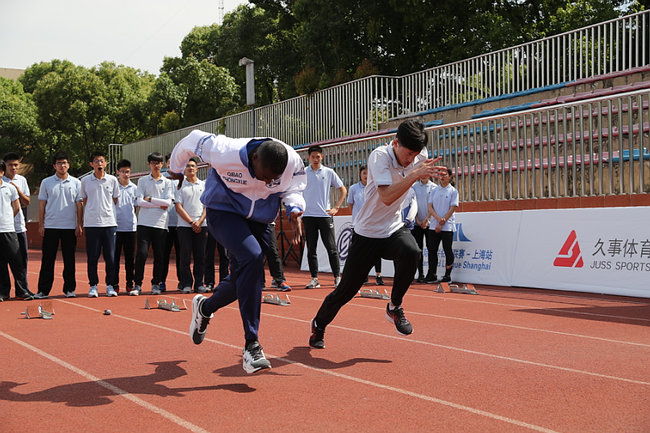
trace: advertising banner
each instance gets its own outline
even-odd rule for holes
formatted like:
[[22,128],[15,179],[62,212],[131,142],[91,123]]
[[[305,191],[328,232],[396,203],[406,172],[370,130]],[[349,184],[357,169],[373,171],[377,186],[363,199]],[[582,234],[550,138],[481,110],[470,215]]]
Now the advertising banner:
[[646,207],[554,210],[524,211],[522,217],[512,277],[512,286],[532,287],[640,297],[650,297],[650,213]]

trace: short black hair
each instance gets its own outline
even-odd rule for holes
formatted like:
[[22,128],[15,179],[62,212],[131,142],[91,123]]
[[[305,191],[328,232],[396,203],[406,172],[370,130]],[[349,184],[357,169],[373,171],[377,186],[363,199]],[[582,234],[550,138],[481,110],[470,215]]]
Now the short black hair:
[[171,157],[171,153],[167,153],[165,156],[165,162],[168,162]]
[[367,166],[365,165],[363,165],[359,167],[359,173],[361,173],[361,171],[366,170],[367,170]]
[[396,137],[400,145],[412,151],[421,151],[428,143],[428,136],[424,129],[424,124],[414,119],[410,119],[403,122],[399,125]]
[[0,159],[0,169],[2,172],[6,172],[6,164],[4,160],[2,159]]
[[5,154],[3,158],[5,162],[9,161],[13,161],[17,160],[20,161],[20,157],[17,153],[13,152],[9,152]]
[[163,162],[163,158],[161,153],[159,152],[151,152],[153,153],[149,154],[147,159],[148,163],[154,162],[158,162],[162,163]]
[[323,154],[323,150],[321,146],[317,145],[315,145],[308,148],[308,156],[312,154],[310,153],[317,152]]
[[262,143],[257,149],[257,153],[263,166],[271,170],[275,175],[281,175],[286,168],[288,160],[288,154],[287,150],[283,144],[274,140],[269,140]]
[[127,168],[131,168],[131,163],[130,161],[126,159],[121,159],[117,164],[116,170],[118,170],[125,167]]
[[89,162],[93,162],[96,157],[103,157],[105,160],[106,158],[106,157],[105,153],[99,150],[96,150],[91,154],[89,158]]
[[52,164],[55,165],[57,161],[66,160],[64,161],[70,162],[70,160],[68,156],[65,152],[60,151],[56,153],[55,153],[52,158]]

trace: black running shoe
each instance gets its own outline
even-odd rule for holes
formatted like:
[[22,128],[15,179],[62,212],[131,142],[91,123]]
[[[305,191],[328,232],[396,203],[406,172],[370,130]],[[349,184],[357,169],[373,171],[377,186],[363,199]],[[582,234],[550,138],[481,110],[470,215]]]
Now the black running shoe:
[[381,286],[385,285],[385,284],[382,277],[381,276],[377,276],[376,279],[376,285],[380,285]]
[[309,341],[310,347],[318,349],[325,349],[324,336],[324,329],[322,330],[316,327],[315,319],[312,319],[310,323],[310,327],[311,335]]
[[409,321],[405,318],[403,309],[400,305],[393,310],[390,309],[390,303],[388,303],[386,310],[386,318],[389,322],[394,324],[396,328],[397,333],[401,335],[410,335],[413,331],[412,326]]
[[440,282],[445,283],[450,283],[451,281],[451,277],[447,275],[443,276],[441,280],[440,281]]

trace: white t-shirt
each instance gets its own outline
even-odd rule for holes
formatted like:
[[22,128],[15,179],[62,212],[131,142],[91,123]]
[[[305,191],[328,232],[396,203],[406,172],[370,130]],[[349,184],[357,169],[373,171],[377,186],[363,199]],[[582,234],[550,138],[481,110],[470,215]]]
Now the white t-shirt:
[[428,213],[428,201],[432,190],[438,186],[429,180],[425,185],[421,181],[417,181],[411,188],[415,191],[416,199],[418,206],[417,217],[419,221],[423,221]]
[[76,178],[68,174],[64,180],[60,178],[55,174],[41,181],[38,199],[46,203],[43,225],[45,229],[76,229],[77,223],[77,202],[82,201],[79,196],[81,187],[81,182]]
[[[12,183],[22,192],[25,196],[30,197],[30,192],[28,184],[26,179],[23,175],[16,174],[13,180],[9,179],[5,176],[2,178],[3,182]],[[22,204],[19,205],[21,209],[15,217],[15,227],[16,233],[22,233],[27,231],[26,229],[25,218],[22,209]]]
[[[431,193],[429,201],[433,206],[434,210],[438,216],[443,217],[449,210],[451,206],[458,206],[459,203],[457,190],[449,183],[446,187],[437,186]],[[445,223],[440,231],[455,231],[455,212]],[[430,230],[434,230],[438,224],[433,218],[429,227]]]
[[330,209],[330,188],[333,187],[338,189],[343,186],[343,182],[333,169],[322,166],[315,172],[310,165],[305,170],[307,178],[307,184],[303,192],[303,197],[305,198],[306,206],[303,216],[310,217],[327,217],[331,216],[326,211]]
[[79,195],[82,200],[86,198],[84,217],[84,227],[113,227],[117,226],[114,209],[114,198],[119,198],[120,193],[119,182],[116,177],[105,173],[101,179],[97,179],[94,172],[81,180],[81,190]]
[[386,205],[381,201],[378,191],[379,186],[389,186],[401,180],[428,158],[428,152],[425,146],[408,167],[403,167],[398,163],[393,150],[393,144],[385,146],[380,146],[372,152],[368,159],[368,178],[365,195],[365,202],[357,217],[354,228],[356,233],[369,238],[388,238],[403,226],[402,216],[400,211],[404,200],[408,193],[408,190],[390,205]]
[[[154,198],[167,199],[172,200],[174,196],[172,181],[162,176],[159,180],[154,180],[151,174],[139,179],[137,186],[136,197],[142,199],[149,196]],[[138,225],[168,230],[168,218],[169,214],[168,210],[160,207],[152,208],[141,207],[138,216]]]
[[116,232],[135,232],[137,228],[137,221],[135,213],[136,201],[136,185],[130,180],[126,187],[119,183],[119,178],[118,180],[120,195],[115,210],[117,226]]
[[365,187],[361,182],[352,185],[349,190],[347,200],[348,204],[353,205],[352,214],[352,221],[353,227],[356,220],[356,218],[364,203]]
[[0,186],[0,233],[15,232],[14,216],[13,211],[12,202],[18,199],[18,194],[17,189],[3,180]]
[[[175,190],[175,203],[183,205],[183,208],[194,221],[198,220],[201,216],[203,212],[204,206],[200,199],[202,194],[205,189],[205,181],[198,179],[195,183],[191,183],[185,179],[180,190]],[[191,227],[191,224],[186,221],[179,215],[177,221],[177,227]],[[202,226],[207,227],[207,222],[204,220]]]

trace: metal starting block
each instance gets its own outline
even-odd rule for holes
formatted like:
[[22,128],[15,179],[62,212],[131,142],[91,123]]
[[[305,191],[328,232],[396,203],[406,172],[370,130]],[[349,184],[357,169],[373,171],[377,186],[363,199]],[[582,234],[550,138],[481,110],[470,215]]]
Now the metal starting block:
[[438,287],[436,292],[441,293],[449,292],[453,293],[470,294],[479,295],[472,284],[463,284],[462,286],[455,284],[442,283],[438,283]]
[[152,309],[152,305],[154,304],[157,306],[153,308],[161,309],[169,311],[179,312],[182,310],[188,310],[184,299],[182,308],[177,302],[173,298],[170,303],[165,300],[158,300],[146,298],[145,302],[145,309]]
[[46,301],[36,306],[31,306],[27,307],[25,312],[20,314],[24,314],[27,319],[40,318],[48,320],[52,319],[52,315],[54,315],[54,311],[53,306],[51,301]]
[[288,295],[286,295],[286,300],[281,299],[278,294],[272,295],[274,294],[268,294],[263,296],[263,302],[282,306],[288,306],[292,303],[291,302]]
[[390,296],[384,288],[384,294],[380,293],[378,289],[360,289],[359,292],[360,296],[365,298],[369,298],[385,300],[389,300]]

